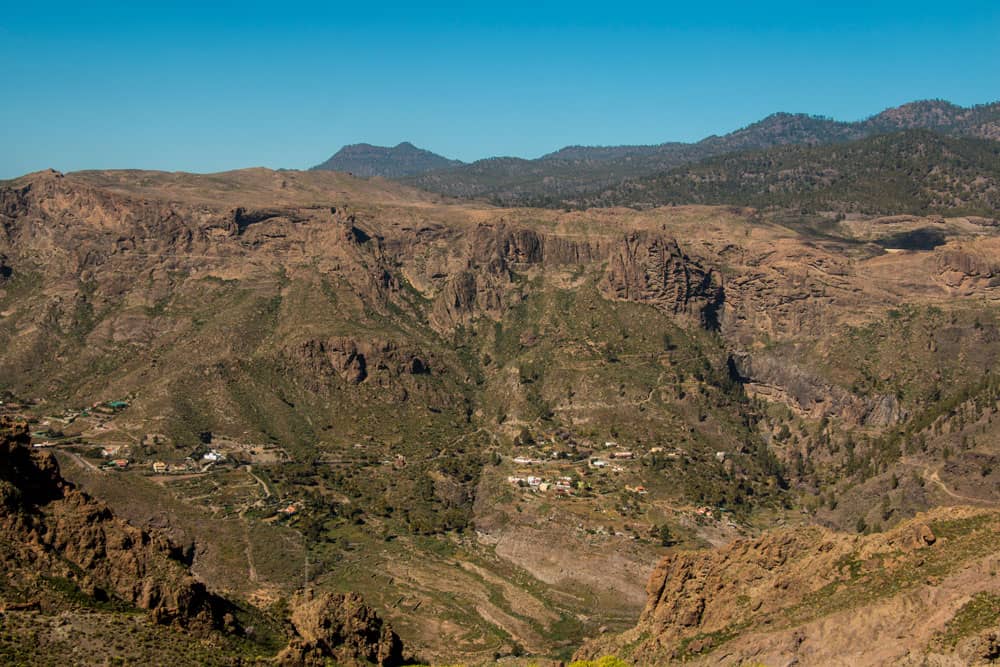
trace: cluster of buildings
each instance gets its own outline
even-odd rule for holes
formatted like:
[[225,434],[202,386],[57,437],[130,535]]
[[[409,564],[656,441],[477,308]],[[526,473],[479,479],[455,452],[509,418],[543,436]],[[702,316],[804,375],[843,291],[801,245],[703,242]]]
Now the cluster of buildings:
[[185,473],[199,470],[203,472],[214,464],[226,462],[226,456],[213,448],[200,456],[197,460],[193,457],[186,457],[183,462],[177,463],[168,463],[161,460],[151,462],[151,468],[154,474]]
[[578,482],[576,488],[572,478],[568,476],[561,476],[554,479],[546,479],[538,476],[530,475],[525,477],[515,476],[510,476],[507,478],[509,483],[515,486],[545,493],[550,491],[562,495],[573,495],[575,491],[583,482]]
[[[561,459],[571,459],[580,463],[585,463],[590,470],[606,470],[618,473],[625,472],[622,462],[638,460],[640,454],[620,446],[617,442],[608,441],[596,446],[589,443],[582,443],[589,448],[581,448],[567,431],[533,441],[533,448],[527,452],[518,454],[511,459],[513,464],[524,467],[533,467],[552,464]],[[536,474],[529,475],[512,475],[507,478],[508,484],[541,492],[553,491],[565,495],[572,495],[574,491],[585,487],[583,482],[574,483],[571,477],[545,478]],[[647,490],[642,486],[625,486],[625,490],[641,495],[647,495]],[[654,447],[649,453],[663,452],[663,447]],[[597,454],[597,450],[603,450],[601,454]]]
[[128,469],[130,462],[127,458],[115,458],[106,462],[99,467],[103,470],[124,470]]
[[610,460],[599,458],[590,458],[588,461],[588,467],[595,469],[609,469],[614,472],[623,472],[624,468],[620,465],[610,463]]

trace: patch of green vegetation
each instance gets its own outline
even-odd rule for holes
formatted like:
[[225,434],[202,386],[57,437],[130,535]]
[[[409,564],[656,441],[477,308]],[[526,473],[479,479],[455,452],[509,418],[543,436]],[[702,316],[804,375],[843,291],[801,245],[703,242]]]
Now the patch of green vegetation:
[[[268,656],[276,654],[287,645],[287,637],[283,626],[284,616],[280,614],[266,612],[252,605],[245,603],[241,603],[236,606],[235,616],[243,632],[239,635],[230,639],[235,649],[247,656]],[[270,611],[284,611],[279,609]]]
[[745,622],[732,624],[720,630],[708,633],[700,633],[694,636],[685,638],[680,641],[676,649],[678,656],[682,660],[704,653],[708,652],[738,636],[749,624]]
[[165,314],[171,301],[171,295],[165,295],[153,301],[155,302],[150,306],[146,307],[145,311],[148,316],[153,318],[161,316]]
[[595,660],[584,660],[571,662],[569,667],[629,667],[629,663],[613,655],[604,656]]
[[5,303],[24,299],[36,292],[41,288],[43,284],[44,276],[42,272],[19,266],[3,284],[3,290],[6,296],[0,297],[0,303]]
[[105,593],[100,593],[96,596],[84,592],[74,580],[65,577],[53,576],[42,576],[41,580],[54,592],[58,594],[71,603],[94,609],[125,613],[129,612],[142,613],[138,609],[113,595]]
[[949,540],[966,539],[970,536],[989,528],[997,523],[997,515],[989,513],[983,513],[969,517],[932,521],[929,526],[935,537],[944,538]]
[[1000,621],[1000,595],[986,591],[974,594],[971,599],[961,607],[949,621],[943,631],[937,634],[934,641],[944,646],[953,647],[962,639],[994,626]]

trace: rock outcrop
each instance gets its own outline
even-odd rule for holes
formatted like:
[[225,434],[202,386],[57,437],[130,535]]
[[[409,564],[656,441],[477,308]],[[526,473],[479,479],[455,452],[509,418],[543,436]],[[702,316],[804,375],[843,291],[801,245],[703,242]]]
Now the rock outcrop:
[[[768,664],[829,664],[832,655],[845,664],[855,664],[850,655],[869,664],[922,664],[916,657],[933,649],[931,640],[944,630],[949,619],[976,591],[996,591],[1000,584],[984,581],[983,574],[993,568],[1000,553],[994,537],[1000,514],[957,508],[917,517],[889,532],[867,536],[845,535],[814,526],[771,531],[755,539],[738,540],[718,549],[667,554],[648,578],[646,605],[635,628],[617,636],[602,637],[587,643],[576,656],[584,660],[607,654],[627,654],[635,665],[661,665],[675,662],[738,665],[756,661]],[[963,649],[981,656],[994,651],[995,639],[987,632]],[[882,645],[875,638],[886,626],[900,636]],[[951,532],[950,542],[935,535],[934,525],[945,525]]]
[[358,384],[367,380],[371,374],[382,371],[393,377],[404,375],[422,375],[430,372],[430,366],[426,357],[413,350],[404,348],[394,341],[376,338],[361,340],[348,337],[333,337],[325,339],[309,339],[287,353],[292,362],[304,367],[317,387],[337,376],[349,384]]
[[985,239],[977,243],[955,243],[936,249],[935,257],[939,271],[939,280],[951,289],[959,292],[964,291],[970,293],[986,289],[1000,287],[1000,265],[995,256],[1000,247],[993,239]]
[[510,291],[512,287],[511,278],[505,266],[497,260],[481,270],[466,269],[451,276],[434,301],[430,320],[440,331],[449,331],[483,316],[498,319],[511,302],[518,297]]
[[283,665],[322,666],[333,662],[350,667],[374,664],[383,667],[393,667],[403,664],[403,648],[399,638],[357,594],[299,593],[291,602],[291,620],[295,635],[285,650],[279,655],[278,662]]
[[605,294],[613,298],[645,303],[672,314],[689,316],[706,328],[719,330],[721,313],[725,300],[721,277],[714,270],[705,268],[682,251],[676,240],[645,233],[631,233],[611,252],[608,270],[602,286]]

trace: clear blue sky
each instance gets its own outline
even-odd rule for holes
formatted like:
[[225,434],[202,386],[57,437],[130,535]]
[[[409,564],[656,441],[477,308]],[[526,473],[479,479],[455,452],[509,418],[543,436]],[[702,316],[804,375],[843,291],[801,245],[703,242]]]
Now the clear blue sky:
[[814,113],[851,121],[913,99],[940,97],[965,105],[1000,99],[1000,2],[684,2],[498,2],[492,5],[454,2],[184,2],[41,2],[0,0],[0,56],[4,83],[0,114],[0,179],[39,169],[130,168],[211,171],[250,166],[303,168],[320,162],[345,143],[396,144],[402,139],[464,161],[497,154],[534,157],[567,144],[657,143],[728,132],[778,110]]

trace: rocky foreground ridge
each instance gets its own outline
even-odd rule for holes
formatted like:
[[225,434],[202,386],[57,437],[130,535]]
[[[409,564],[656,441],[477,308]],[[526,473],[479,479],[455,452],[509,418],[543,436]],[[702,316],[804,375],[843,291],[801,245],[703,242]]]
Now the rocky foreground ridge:
[[635,628],[621,635],[596,639],[582,648],[576,656],[587,659],[614,653],[638,665],[658,665],[678,662],[720,665],[849,665],[872,664],[941,665],[992,664],[1000,658],[1000,540],[1000,512],[958,507],[933,510],[884,533],[865,536],[848,535],[813,526],[771,531],[758,538],[738,540],[715,550],[670,553],[661,560],[647,583],[648,602]]
[[291,621],[296,633],[285,650],[279,655],[278,662],[284,665],[327,665],[332,658],[337,664],[372,664],[389,667],[403,664],[403,648],[400,639],[390,627],[381,620],[359,595],[353,593],[341,594],[321,593],[314,595],[304,592],[292,599]]

